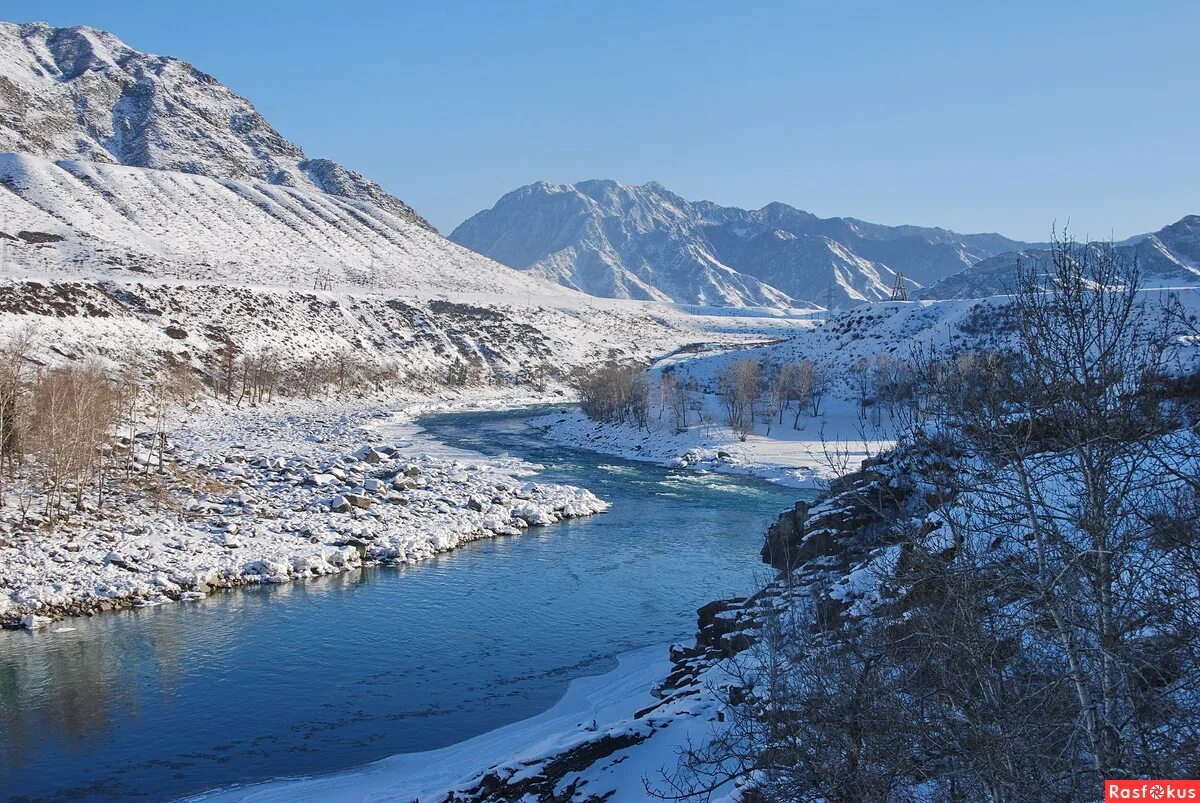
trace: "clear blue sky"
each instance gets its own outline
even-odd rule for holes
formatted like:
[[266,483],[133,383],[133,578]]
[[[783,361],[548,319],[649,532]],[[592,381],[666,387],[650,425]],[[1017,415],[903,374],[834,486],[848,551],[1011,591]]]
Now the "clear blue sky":
[[6,1],[7,20],[94,25],[114,32],[136,48],[188,59],[252,101],[279,130],[314,156],[329,157],[364,173],[412,204],[445,232],[519,185],[542,179],[561,183],[603,176],[637,184],[654,178],[685,197],[752,208],[778,199],[825,216],[846,215],[884,223],[916,223],[1040,240],[1069,217],[1076,235],[1118,236],[1156,229],[1200,207],[1200,4],[1185,2],[974,3],[762,2],[317,2],[313,0],[214,2]]

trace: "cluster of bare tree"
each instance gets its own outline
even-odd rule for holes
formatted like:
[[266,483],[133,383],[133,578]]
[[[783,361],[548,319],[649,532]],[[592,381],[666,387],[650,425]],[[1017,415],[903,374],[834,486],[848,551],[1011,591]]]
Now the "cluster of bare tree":
[[785,363],[775,368],[770,385],[771,402],[777,412],[779,424],[783,424],[785,412],[794,408],[793,429],[800,429],[800,416],[807,410],[813,416],[819,416],[822,401],[832,388],[834,381],[833,367],[825,363],[814,363],[808,359],[797,362]]
[[733,361],[727,368],[720,372],[717,378],[718,395],[725,413],[727,423],[741,441],[745,441],[754,429],[760,404],[762,377],[762,369],[759,361],[751,358],[741,358]]
[[[149,473],[153,464],[161,471],[172,414],[199,393],[199,383],[190,367],[167,367],[146,378],[135,368],[113,374],[92,361],[47,368],[32,360],[33,330],[16,332],[0,349],[0,431],[3,435],[0,505],[12,502],[27,514],[34,508],[49,525],[83,507],[86,498],[102,509],[111,483],[134,472],[135,442],[144,447],[139,471]],[[120,429],[127,426],[129,435],[121,441]],[[148,426],[153,430],[139,434],[138,428]]]
[[[862,617],[804,592],[764,630],[761,642],[736,668],[738,693],[729,699],[733,722],[713,742],[685,753],[678,773],[668,777],[664,797],[701,797],[734,776],[751,780],[759,799],[777,801],[1004,801],[1096,799],[1106,777],[1196,777],[1200,772],[1200,409],[1195,378],[1172,376],[1171,350],[1192,319],[1139,293],[1137,268],[1108,247],[1056,242],[1049,265],[1022,266],[1014,304],[1016,335],[1010,351],[914,359],[899,372],[870,365],[894,385],[907,427],[892,458],[911,467],[893,472],[887,495],[865,479],[859,502],[877,511],[878,527],[844,535],[867,552],[889,555],[873,564],[880,602]],[[902,482],[919,469],[920,484]]]
[[[230,340],[218,348],[216,364],[205,376],[204,380],[214,398],[236,406],[270,403],[277,396],[311,398],[367,390],[379,390],[399,380],[401,371],[395,362],[378,363],[364,359],[348,349],[290,364],[275,350],[265,347],[244,351]],[[458,374],[456,366],[466,366],[460,361],[450,367],[447,378],[451,385],[470,382],[475,375],[465,367]]]
[[834,385],[834,373],[831,366],[805,359],[776,365],[765,365],[756,359],[742,358],[734,361],[718,375],[718,395],[725,413],[726,423],[744,442],[754,430],[756,422],[764,423],[768,436],[775,418],[782,425],[786,411],[793,410],[792,427],[799,430],[801,416],[806,410],[814,416],[820,415],[821,403]]
[[673,366],[669,366],[661,372],[659,384],[659,399],[660,419],[664,411],[669,411],[672,425],[675,432],[680,433],[687,431],[693,415],[697,423],[702,423],[704,411],[699,384],[694,377],[678,372]]
[[581,410],[590,418],[606,422],[630,422],[642,428],[649,424],[651,400],[651,384],[643,366],[609,364],[580,376],[576,382],[580,397]]

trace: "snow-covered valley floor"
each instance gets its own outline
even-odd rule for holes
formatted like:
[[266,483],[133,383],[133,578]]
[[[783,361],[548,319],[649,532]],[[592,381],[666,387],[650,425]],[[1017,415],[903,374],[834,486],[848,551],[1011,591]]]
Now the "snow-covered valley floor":
[[[400,413],[380,402],[282,404],[251,411],[214,407],[193,413],[175,435],[160,494],[128,495],[117,508],[87,509],[52,529],[40,526],[35,513],[12,503],[0,509],[0,622],[37,628],[65,615],[197,599],[216,588],[261,583],[279,583],[355,569],[365,562],[412,563],[479,538],[518,535],[523,529],[604,511],[608,505],[583,488],[529,481],[537,466],[514,459],[490,459],[433,448],[408,421],[415,412],[454,403],[424,401]],[[509,395],[474,401],[499,407],[531,400]]]

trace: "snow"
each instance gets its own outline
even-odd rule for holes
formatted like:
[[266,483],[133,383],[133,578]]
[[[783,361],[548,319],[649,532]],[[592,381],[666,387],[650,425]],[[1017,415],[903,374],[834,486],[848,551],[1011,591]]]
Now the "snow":
[[299,147],[283,138],[247,101],[210,76],[177,59],[141,53],[108,32],[89,27],[55,28],[43,23],[0,23],[0,73],[5,83],[4,114],[0,122],[0,150],[17,151],[53,159],[82,160],[175,171],[221,179],[248,179],[324,192],[370,202],[404,218],[429,227],[410,207],[383,191],[377,184],[328,160],[308,158]]
[[0,212],[7,230],[45,232],[65,237],[64,241],[32,245],[8,243],[7,267],[21,275],[121,277],[133,274],[176,280],[243,283],[251,276],[255,284],[314,289],[329,287],[396,290],[433,295],[448,292],[567,299],[575,294],[499,265],[448,240],[422,226],[368,202],[305,189],[149,169],[76,161],[55,162],[34,156],[0,153],[0,179],[11,191],[0,195]]
[[[1013,333],[1004,324],[1012,298],[999,296],[985,299],[879,303],[838,314],[823,322],[812,319],[791,319],[792,326],[773,329],[780,339],[759,346],[707,344],[677,351],[655,362],[649,373],[655,384],[668,369],[679,379],[692,378],[698,383],[705,422],[697,424],[698,414],[690,412],[688,430],[676,433],[670,411],[665,409],[653,390],[648,427],[591,421],[578,410],[546,415],[534,421],[551,441],[613,455],[694,470],[753,475],[793,487],[818,487],[892,446],[894,430],[887,409],[873,405],[862,410],[849,380],[854,366],[864,360],[870,365],[878,356],[906,360],[915,355],[970,350],[1005,350]],[[822,403],[819,417],[786,409],[781,423],[776,415],[769,430],[760,420],[744,442],[726,425],[717,392],[717,376],[736,359],[755,359],[765,366],[806,360],[830,366],[836,381]],[[1200,309],[1200,293],[1174,291],[1175,297],[1193,313]],[[1200,365],[1200,348],[1181,349],[1175,357],[1188,365]],[[1143,294],[1148,305],[1160,303],[1169,291],[1155,288]]]

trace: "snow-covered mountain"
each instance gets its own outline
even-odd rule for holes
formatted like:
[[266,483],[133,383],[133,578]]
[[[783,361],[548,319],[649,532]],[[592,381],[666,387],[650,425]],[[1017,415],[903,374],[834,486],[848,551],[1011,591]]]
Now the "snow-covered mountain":
[[872,224],[849,218],[822,218],[778,202],[756,210],[745,210],[704,202],[689,202],[656,183],[634,186],[605,179],[564,185],[535,182],[503,196],[492,209],[475,214],[451,233],[451,239],[512,267],[530,271],[594,295],[733,305],[798,303],[843,305],[888,299],[900,273],[911,290],[935,281],[988,257],[1027,245],[995,234],[961,235],[944,229]]
[[87,27],[56,28],[44,23],[14,24],[0,22],[0,151],[14,151],[55,160],[79,160],[182,172],[218,179],[247,180],[326,193],[377,205],[394,216],[430,227],[413,209],[361,175],[326,159],[309,159],[300,148],[283,138],[247,101],[204,72],[181,60],[138,52],[112,34]]
[[471,293],[513,298],[564,297],[563,289],[514,272],[443,238],[415,211],[370,180],[331,161],[310,158],[280,135],[246,100],[198,69],[177,59],[138,52],[110,33],[86,27],[55,28],[43,23],[0,24],[0,152],[0,228],[0,270],[16,276],[146,278],[323,289],[397,290],[412,294]]
[[457,292],[525,297],[571,293],[510,270],[453,243],[428,228],[368,201],[254,180],[216,179],[184,173],[79,161],[54,161],[10,152],[0,158],[0,229],[5,237],[3,267],[9,274],[54,277],[151,278],[318,289],[396,290],[411,294]]
[[655,183],[636,188],[611,181],[588,181],[573,185],[532,184],[508,194],[491,210],[479,213],[461,225],[449,236],[452,240],[512,267],[525,270],[592,295],[619,298],[651,299],[703,304],[784,306],[790,302],[785,292],[770,287],[722,262],[698,229],[699,221],[689,204]]
[[37,358],[45,362],[93,357],[115,366],[145,360],[191,363],[200,372],[211,371],[222,343],[240,350],[272,349],[287,366],[339,354],[394,373],[408,388],[433,389],[455,361],[479,365],[484,375],[520,385],[534,383],[532,377],[602,358],[645,358],[695,339],[701,325],[676,312],[593,298],[496,263],[441,236],[408,206],[363,177],[329,161],[313,160],[275,131],[249,102],[182,60],[139,53],[108,33],[93,29],[0,23],[0,335],[31,325],[39,331]]
[[[1136,259],[1144,285],[1148,287],[1200,286],[1200,215],[1189,215],[1153,233],[1128,239],[1116,245],[1117,251],[1129,258]],[[1027,260],[1031,265],[1049,261],[1049,251],[1039,248],[1028,248],[1003,254],[979,262],[926,288],[922,293],[923,297],[934,299],[976,298],[1011,292],[1016,279],[1018,259]]]

